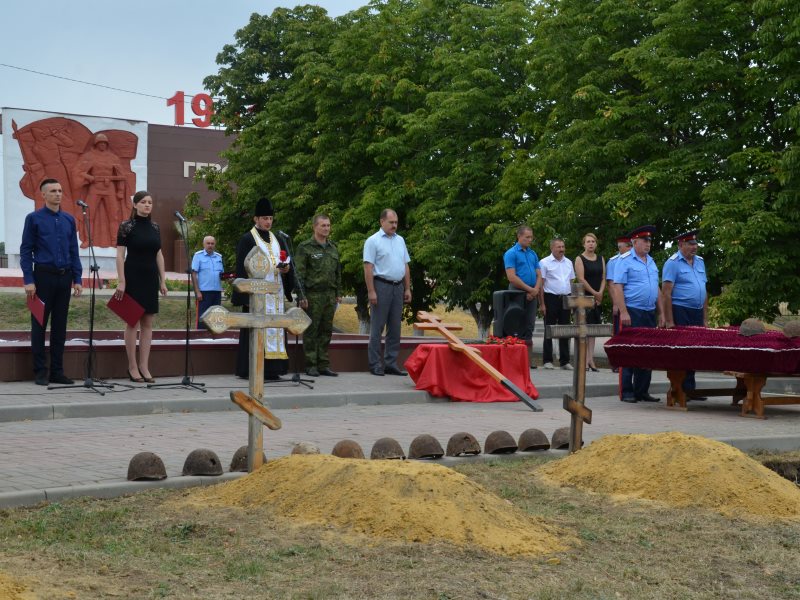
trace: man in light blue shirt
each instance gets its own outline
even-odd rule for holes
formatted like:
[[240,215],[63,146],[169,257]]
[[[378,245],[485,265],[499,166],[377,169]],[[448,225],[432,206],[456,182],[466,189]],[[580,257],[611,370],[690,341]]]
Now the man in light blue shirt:
[[[646,327],[664,326],[664,316],[661,296],[659,289],[659,275],[657,266],[649,254],[654,226],[641,226],[630,233],[633,249],[629,254],[621,256],[614,267],[614,284],[615,303],[619,308],[621,326]],[[648,394],[652,372],[648,369],[631,368],[625,367],[622,372],[622,382],[621,399],[625,402],[657,402],[660,400]]]
[[[386,373],[396,375],[408,375],[396,362],[399,351],[403,303],[411,303],[410,271],[408,265],[410,259],[404,239],[397,234],[398,217],[395,211],[387,208],[382,211],[380,217],[380,229],[366,240],[363,250],[364,275],[371,307],[370,320],[370,339],[368,349],[368,356],[370,373],[377,376],[382,376]],[[384,356],[380,353],[381,337],[385,327],[386,333]]]
[[[679,250],[668,259],[664,265],[662,290],[664,298],[665,324],[668,329],[677,326],[707,326],[707,318],[708,304],[706,288],[707,278],[703,258],[697,255],[697,229],[675,237]],[[682,387],[688,393],[696,388],[694,371],[687,371]],[[696,400],[704,400],[704,397],[695,397]]]
[[[215,251],[216,242],[214,236],[206,236],[203,240],[204,249],[197,252],[193,255],[191,267],[193,284],[198,304],[198,317],[202,315],[208,308],[221,304],[221,276],[224,270],[222,256]],[[198,328],[205,329],[205,324],[199,321]]]

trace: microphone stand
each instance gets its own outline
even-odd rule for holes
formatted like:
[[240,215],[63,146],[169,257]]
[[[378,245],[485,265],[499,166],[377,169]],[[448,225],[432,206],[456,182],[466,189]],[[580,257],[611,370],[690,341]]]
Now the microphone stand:
[[[96,297],[96,291],[99,281],[99,266],[97,265],[92,236],[90,215],[88,213],[88,206],[84,202],[81,207],[86,228],[88,245],[90,252],[90,270],[91,274],[90,295],[89,325],[88,356],[86,366],[86,376],[83,383],[83,388],[93,391],[103,396],[107,392],[100,388],[112,389],[117,386],[134,390],[134,386],[124,384],[110,383],[103,380],[94,378],[94,352],[93,339]],[[75,386],[64,385],[60,386],[48,385],[47,390],[69,388],[75,390]]]
[[181,388],[198,390],[207,393],[204,383],[195,383],[189,375],[190,353],[190,328],[191,294],[193,289],[191,275],[192,271],[188,243],[188,230],[185,219],[177,211],[176,213],[179,219],[182,238],[184,243],[185,254],[187,259],[187,267],[186,271],[187,277],[186,308],[184,363],[184,375],[179,383],[148,384],[147,389],[160,388]]
[[[295,343],[294,372],[291,378],[291,382],[304,386],[310,389],[314,389],[313,383],[314,379],[303,378],[298,368],[299,364],[298,350],[299,346],[299,335],[294,333]],[[297,287],[302,297],[305,297],[302,281],[294,265],[294,254],[290,236],[284,234],[282,235],[287,247],[287,253],[290,259],[290,263],[296,282]]]

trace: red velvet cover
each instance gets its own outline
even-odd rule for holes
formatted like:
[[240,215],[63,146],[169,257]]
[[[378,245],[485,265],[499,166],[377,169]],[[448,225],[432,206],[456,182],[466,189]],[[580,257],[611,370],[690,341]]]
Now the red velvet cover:
[[780,332],[773,331],[748,337],[738,335],[738,328],[718,329],[699,327],[677,327],[673,329],[626,328],[606,342],[604,348],[612,365],[619,367],[633,367],[665,370],[738,371],[751,373],[800,374],[800,338],[788,338]]
[[[431,395],[439,397],[449,397],[454,401],[484,402],[509,401],[519,401],[516,397],[462,353],[451,350],[447,344],[423,344],[418,346],[405,362],[405,366],[416,385],[416,389],[428,391]],[[502,373],[520,389],[534,400],[539,395],[530,378],[527,347],[523,345],[470,345],[480,350],[484,359]]]

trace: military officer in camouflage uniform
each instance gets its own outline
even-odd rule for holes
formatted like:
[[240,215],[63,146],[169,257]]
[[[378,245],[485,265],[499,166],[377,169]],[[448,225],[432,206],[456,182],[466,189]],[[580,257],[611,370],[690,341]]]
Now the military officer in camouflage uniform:
[[300,302],[300,306],[304,308],[313,322],[303,334],[303,343],[306,365],[306,374],[315,377],[321,375],[334,377],[339,375],[330,369],[328,350],[332,334],[332,327],[335,310],[341,299],[341,266],[337,247],[329,238],[331,226],[330,217],[324,214],[316,214],[313,219],[313,234],[311,238],[300,243],[294,257],[296,273],[301,281],[306,296]]

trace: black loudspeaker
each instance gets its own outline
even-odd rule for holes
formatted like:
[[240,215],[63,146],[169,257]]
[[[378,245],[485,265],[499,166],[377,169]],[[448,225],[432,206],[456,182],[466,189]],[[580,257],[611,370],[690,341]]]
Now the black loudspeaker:
[[525,292],[516,290],[501,290],[493,292],[493,310],[494,314],[493,331],[493,335],[497,337],[502,337],[513,336],[519,338],[524,338],[525,330]]

